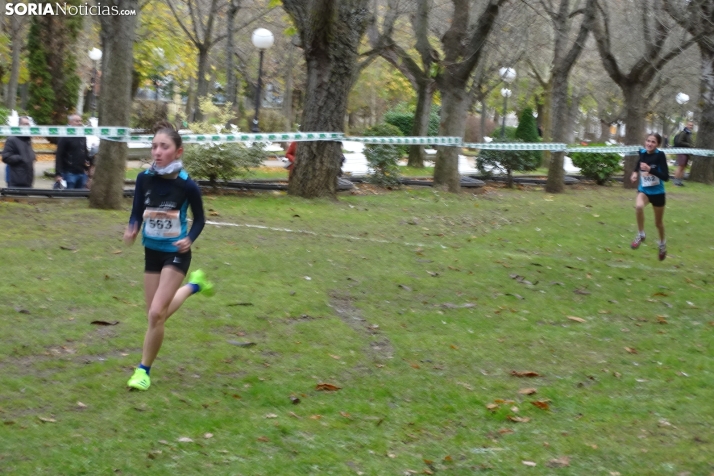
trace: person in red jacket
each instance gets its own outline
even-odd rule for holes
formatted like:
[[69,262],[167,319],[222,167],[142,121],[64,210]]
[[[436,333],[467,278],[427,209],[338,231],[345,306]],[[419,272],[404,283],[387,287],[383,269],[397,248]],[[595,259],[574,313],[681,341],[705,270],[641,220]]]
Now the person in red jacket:
[[286,167],[289,172],[289,180],[291,176],[295,166],[295,160],[296,154],[297,142],[294,141],[290,143],[285,155],[289,163],[287,167]]

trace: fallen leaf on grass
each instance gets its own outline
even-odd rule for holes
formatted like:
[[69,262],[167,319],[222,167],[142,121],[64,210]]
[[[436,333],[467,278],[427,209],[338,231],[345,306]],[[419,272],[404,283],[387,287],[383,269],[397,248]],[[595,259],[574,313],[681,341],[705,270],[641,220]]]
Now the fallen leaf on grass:
[[491,403],[486,405],[486,408],[490,411],[494,412],[499,409],[500,405],[496,403]]
[[413,291],[411,290],[413,289],[408,286],[400,284],[399,287],[404,290],[409,292]]
[[87,408],[87,405],[79,401],[76,404],[78,408],[83,409]]
[[662,324],[666,324],[669,322],[663,317],[665,316],[657,316],[657,319],[658,323]]
[[112,251],[112,254],[120,254],[124,251],[122,250],[116,250]]
[[341,389],[341,387],[328,383],[320,383],[316,385],[316,390],[321,391],[336,391]]
[[268,442],[270,441],[267,437],[263,436],[257,438],[257,441],[262,442]]
[[574,292],[575,294],[584,295],[590,295],[591,293],[591,292],[581,289],[575,289]]
[[322,418],[322,415],[316,414],[311,416],[310,415],[310,419],[318,420]]
[[44,423],[55,423],[56,421],[55,419],[51,418],[38,417],[39,420]]
[[537,401],[532,401],[531,404],[543,410],[550,410],[548,400],[539,400]]
[[235,302],[237,303],[232,303],[227,305],[228,307],[237,306],[253,306],[254,304],[250,302]]
[[343,417],[347,419],[352,419],[351,415],[347,412],[341,411],[340,414]]
[[184,443],[189,443],[194,442],[192,441],[194,440],[189,437],[181,437],[176,441]]
[[241,347],[251,347],[256,345],[256,343],[252,342],[241,342],[232,340],[228,340],[230,341],[226,341],[230,344]]
[[524,300],[524,298],[518,294],[516,293],[506,293],[505,295],[513,296],[514,297],[520,300]]
[[77,251],[77,248],[68,246],[62,246],[61,244],[60,249],[70,251]]
[[211,433],[206,433],[202,436],[206,439],[214,438],[212,437],[215,436]]
[[265,415],[265,418],[272,419],[278,418],[278,415],[273,413],[270,413]]
[[513,376],[520,377],[538,377],[541,375],[540,374],[534,371],[515,371],[515,370],[511,372],[512,377]]
[[623,348],[629,353],[632,354],[636,354],[638,353],[636,349],[634,348],[628,347]]
[[471,308],[475,307],[476,305],[472,303],[466,303],[459,305],[454,304],[450,303],[445,303],[441,305],[443,308],[450,309]]
[[299,404],[301,402],[300,398],[299,398],[295,396],[290,396],[289,398],[292,404]]
[[120,321],[110,321],[112,322],[100,320],[96,320],[91,322],[90,323],[90,324],[95,325],[108,326],[112,326],[116,325],[120,323]]
[[503,429],[499,429],[498,432],[500,434],[510,434],[515,432],[511,429],[507,428],[501,428]]
[[563,456],[559,458],[551,459],[547,464],[547,466],[553,468],[557,468],[568,467],[570,463],[570,460],[568,456]]
[[510,415],[506,418],[509,420],[513,422],[520,423],[526,423],[530,421],[530,418],[526,417],[519,417],[511,415]]
[[299,419],[301,418],[296,414],[293,412],[289,412],[288,415],[294,418]]
[[537,389],[535,388],[523,388],[518,391],[519,394],[527,395],[531,395],[537,393]]
[[15,311],[19,313],[26,314],[30,314],[30,312],[29,310],[17,307],[15,307]]
[[582,323],[588,322],[584,319],[579,317],[573,316],[567,316],[567,319],[577,322]]
[[538,465],[534,462],[530,461],[522,461],[522,464],[530,467],[534,467]]

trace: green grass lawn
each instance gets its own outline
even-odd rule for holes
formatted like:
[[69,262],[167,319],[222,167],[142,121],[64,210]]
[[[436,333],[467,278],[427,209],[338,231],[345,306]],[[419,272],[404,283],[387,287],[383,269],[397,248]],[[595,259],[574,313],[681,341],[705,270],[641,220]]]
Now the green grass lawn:
[[[147,392],[128,392],[124,384],[139,361],[145,326],[142,247],[125,248],[120,241],[129,211],[92,210],[84,200],[28,200],[0,202],[0,260],[4,277],[0,282],[0,474],[46,475],[293,475],[297,474],[372,475],[436,474],[545,475],[707,475],[714,472],[714,415],[713,358],[714,253],[710,187],[690,183],[684,188],[670,187],[666,215],[669,257],[659,263],[651,209],[647,209],[647,241],[635,252],[628,247],[635,231],[634,194],[619,187],[576,187],[553,197],[533,187],[522,191],[491,188],[454,195],[419,189],[382,193],[367,186],[336,201],[308,201],[277,193],[204,197],[209,223],[193,249],[192,269],[203,268],[216,285],[216,297],[194,296],[168,321],[164,345],[152,369],[152,388]],[[318,384],[332,384],[340,390],[320,391]],[[92,321],[120,322],[107,327]]]

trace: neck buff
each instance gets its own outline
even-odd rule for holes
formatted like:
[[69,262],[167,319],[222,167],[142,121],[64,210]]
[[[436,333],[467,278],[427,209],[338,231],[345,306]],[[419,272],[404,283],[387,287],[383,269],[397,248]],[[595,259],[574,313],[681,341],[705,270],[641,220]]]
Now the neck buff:
[[150,172],[157,175],[169,175],[177,172],[182,169],[182,160],[175,160],[163,167],[157,167],[155,162],[151,165]]

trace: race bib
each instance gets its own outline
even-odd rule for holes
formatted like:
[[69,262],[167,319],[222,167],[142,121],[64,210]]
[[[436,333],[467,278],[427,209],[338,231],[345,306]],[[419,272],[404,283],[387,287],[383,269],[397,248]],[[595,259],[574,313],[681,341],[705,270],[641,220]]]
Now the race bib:
[[660,184],[660,179],[657,177],[648,173],[642,171],[641,176],[641,181],[642,187],[648,187],[655,186]]
[[178,210],[164,210],[152,208],[147,208],[143,214],[143,218],[145,223],[144,228],[144,232],[145,236],[153,238],[175,238],[179,236],[181,230]]

